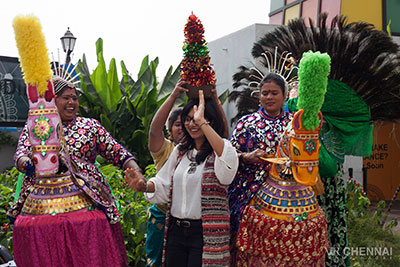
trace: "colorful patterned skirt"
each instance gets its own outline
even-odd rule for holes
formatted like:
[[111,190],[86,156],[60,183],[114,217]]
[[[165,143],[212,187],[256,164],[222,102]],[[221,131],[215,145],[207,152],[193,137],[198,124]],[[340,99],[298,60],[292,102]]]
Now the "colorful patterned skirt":
[[42,267],[51,266],[80,266],[128,266],[126,251],[121,227],[119,223],[111,225],[102,211],[93,209],[92,201],[72,182],[70,175],[66,174],[55,177],[38,178],[22,209],[22,214],[18,216],[14,224],[13,240],[14,244],[14,257],[18,266],[38,266]]
[[294,182],[288,182],[278,181],[268,178],[264,183],[248,206],[245,209],[242,217],[238,234],[236,240],[236,245],[238,249],[236,260],[237,266],[325,266],[325,254],[329,246],[327,230],[327,223],[323,211],[318,205],[314,193],[310,187],[302,186]]

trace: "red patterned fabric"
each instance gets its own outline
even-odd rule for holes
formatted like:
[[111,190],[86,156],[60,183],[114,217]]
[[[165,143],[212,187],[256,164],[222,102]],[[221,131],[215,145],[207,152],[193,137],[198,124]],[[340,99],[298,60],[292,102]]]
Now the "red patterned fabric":
[[[248,206],[244,211],[236,241],[236,244],[239,251],[237,256],[238,266],[320,266],[316,264],[323,258],[329,246],[327,230],[327,222],[321,207],[314,218],[296,222],[290,222],[274,218],[264,215],[252,206]],[[266,265],[257,265],[257,262],[270,263]],[[248,265],[253,262],[255,265]]]
[[27,266],[32,267],[84,267],[91,266],[95,267],[106,266],[128,266],[126,251],[121,227],[119,223],[111,225],[102,211],[96,210],[94,211],[81,211],[55,215],[25,216],[19,215],[15,222],[13,239],[14,243],[14,257],[18,267],[23,267]]
[[244,267],[325,267],[325,255],[320,258],[321,259],[315,260],[309,260],[303,259],[297,262],[296,261],[286,262],[284,263],[280,260],[270,258],[255,256],[248,254],[244,252],[238,251],[237,256],[237,266]]

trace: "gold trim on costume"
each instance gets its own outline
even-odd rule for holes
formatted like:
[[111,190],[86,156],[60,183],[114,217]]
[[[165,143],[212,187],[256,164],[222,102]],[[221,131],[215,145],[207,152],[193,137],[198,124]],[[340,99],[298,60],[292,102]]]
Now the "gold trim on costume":
[[270,174],[269,177],[273,182],[279,184],[277,185],[288,186],[296,186],[300,185],[300,184],[294,181],[293,182],[281,180],[280,178],[272,176],[272,174]]
[[71,184],[73,184],[70,174],[65,176],[48,178],[41,178],[37,179],[36,184],[35,182],[35,187],[39,187],[43,185],[50,186],[56,186],[60,184],[64,184],[65,185],[66,183]]
[[22,209],[23,212],[27,214],[37,215],[66,213],[89,207],[92,203],[91,199],[88,198],[83,191],[77,191],[72,193],[72,187],[74,184],[69,174],[65,174],[57,177],[45,177],[37,179],[33,187],[32,193],[27,198]]
[[31,116],[46,114],[58,114],[58,113],[57,109],[39,109],[35,110],[29,110],[28,115]]
[[34,199],[28,197],[23,207],[22,211],[28,214],[38,215],[51,214],[55,213],[57,214],[70,212],[79,210],[85,208],[89,207],[92,203],[82,192],[81,194],[69,197],[58,198],[50,199]]
[[294,138],[297,139],[304,140],[315,139],[319,139],[319,135],[318,133],[316,134],[294,134]]
[[319,164],[319,160],[311,161],[299,161],[295,160],[297,161],[292,161],[292,165],[298,166],[301,167],[317,167]]
[[255,206],[262,214],[267,215],[274,218],[281,219],[288,221],[294,221],[294,215],[299,215],[307,212],[311,219],[317,215],[318,208],[318,204],[308,205],[310,206],[296,207],[286,207],[278,206],[267,203],[261,199],[257,194],[254,199],[250,203],[250,205]]
[[38,146],[33,146],[32,150],[34,151],[32,152],[36,152],[53,151],[57,151],[55,152],[59,151],[59,146],[53,145],[36,145]]

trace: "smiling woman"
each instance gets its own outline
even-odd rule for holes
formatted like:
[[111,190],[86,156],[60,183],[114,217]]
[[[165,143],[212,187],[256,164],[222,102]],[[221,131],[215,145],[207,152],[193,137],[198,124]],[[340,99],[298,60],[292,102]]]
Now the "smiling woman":
[[224,134],[225,127],[216,102],[212,99],[204,100],[203,93],[200,89],[199,93],[200,99],[191,99],[184,107],[181,116],[184,123],[183,131],[184,135],[183,140],[172,152],[168,160],[156,176],[147,182],[134,176],[127,180],[130,187],[136,191],[147,192],[146,197],[149,201],[156,203],[168,203],[165,243],[165,266],[229,266],[230,257],[229,250],[229,211],[227,195],[227,188],[234,177],[238,166],[237,153],[228,140],[221,138]]
[[56,79],[54,82],[55,88],[56,100],[56,104],[58,111],[59,114],[63,122],[68,121],[72,121],[76,115],[79,105],[77,93],[75,87],[70,87],[66,86],[61,88],[57,90],[57,86],[60,82]]
[[283,110],[283,105],[287,94],[288,86],[283,77],[272,72],[263,77],[256,90],[259,95],[260,108],[257,112],[241,117],[238,122],[232,134],[231,141],[233,145],[238,151],[241,164],[234,180],[229,188],[229,198],[231,210],[231,229],[234,234],[238,229],[243,210],[264,180],[264,174],[268,172],[271,165],[266,163],[260,158],[268,158],[275,154],[277,146],[286,126],[288,125],[292,116]]

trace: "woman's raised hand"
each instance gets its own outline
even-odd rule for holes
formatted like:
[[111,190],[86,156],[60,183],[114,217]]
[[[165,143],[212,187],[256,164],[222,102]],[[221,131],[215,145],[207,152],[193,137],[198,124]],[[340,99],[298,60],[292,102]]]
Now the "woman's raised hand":
[[193,118],[196,124],[199,125],[203,124],[206,121],[204,117],[205,103],[203,90],[199,90],[199,106],[194,105],[193,107],[194,113]]
[[182,93],[190,91],[184,86],[188,83],[187,81],[180,78],[177,83],[172,93],[171,92],[171,96],[177,99]]

